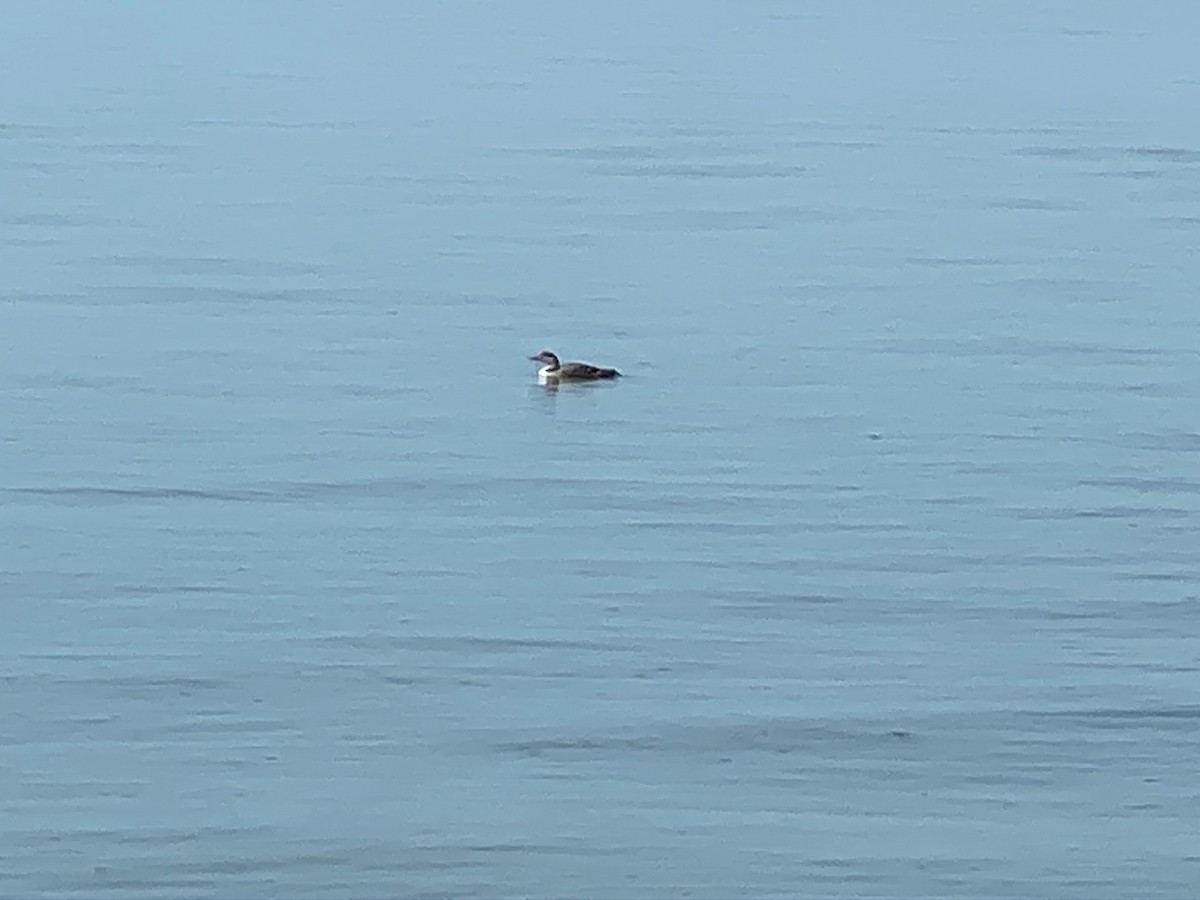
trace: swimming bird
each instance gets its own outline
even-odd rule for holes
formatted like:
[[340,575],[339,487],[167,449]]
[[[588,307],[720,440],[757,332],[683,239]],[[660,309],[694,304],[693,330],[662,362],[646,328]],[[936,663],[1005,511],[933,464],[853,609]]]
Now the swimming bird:
[[570,362],[562,363],[557,355],[547,349],[529,359],[546,364],[538,372],[539,381],[543,383],[554,383],[562,381],[589,381],[613,379],[622,375],[616,369],[600,367],[580,362]]

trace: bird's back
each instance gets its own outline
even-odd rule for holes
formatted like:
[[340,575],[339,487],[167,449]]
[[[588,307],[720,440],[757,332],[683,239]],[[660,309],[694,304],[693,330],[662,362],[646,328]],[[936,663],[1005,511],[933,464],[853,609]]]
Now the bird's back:
[[620,376],[620,372],[615,369],[599,367],[584,363],[569,362],[561,364],[558,376],[565,379],[584,380],[591,380],[612,379]]

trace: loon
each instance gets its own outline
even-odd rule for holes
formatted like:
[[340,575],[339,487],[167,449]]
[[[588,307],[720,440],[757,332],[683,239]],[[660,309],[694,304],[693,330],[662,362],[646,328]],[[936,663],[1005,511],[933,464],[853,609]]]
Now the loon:
[[531,357],[530,360],[547,364],[538,370],[539,381],[543,383],[553,383],[561,381],[589,381],[613,379],[622,375],[616,369],[599,367],[579,362],[561,362],[556,354],[548,350]]

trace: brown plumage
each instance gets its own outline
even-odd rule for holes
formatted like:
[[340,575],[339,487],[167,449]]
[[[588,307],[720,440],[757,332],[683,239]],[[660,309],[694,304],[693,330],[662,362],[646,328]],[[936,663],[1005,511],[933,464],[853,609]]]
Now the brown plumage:
[[548,350],[531,357],[531,360],[544,363],[544,367],[539,370],[539,376],[549,381],[584,381],[620,378],[621,373],[613,368],[600,367],[580,362],[561,362],[556,354]]

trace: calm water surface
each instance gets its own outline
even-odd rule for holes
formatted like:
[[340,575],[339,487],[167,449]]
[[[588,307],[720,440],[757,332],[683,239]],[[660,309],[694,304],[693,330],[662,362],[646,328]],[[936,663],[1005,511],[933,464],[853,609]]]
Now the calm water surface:
[[[16,897],[723,896],[1179,897],[1200,892],[1197,816],[1200,455],[1200,134],[1196,7],[1183,4],[804,5],[271,3],[11,5],[6,10],[0,85],[0,591],[6,626],[0,639],[0,895]],[[546,392],[524,357],[544,348],[626,370],[621,383]]]

